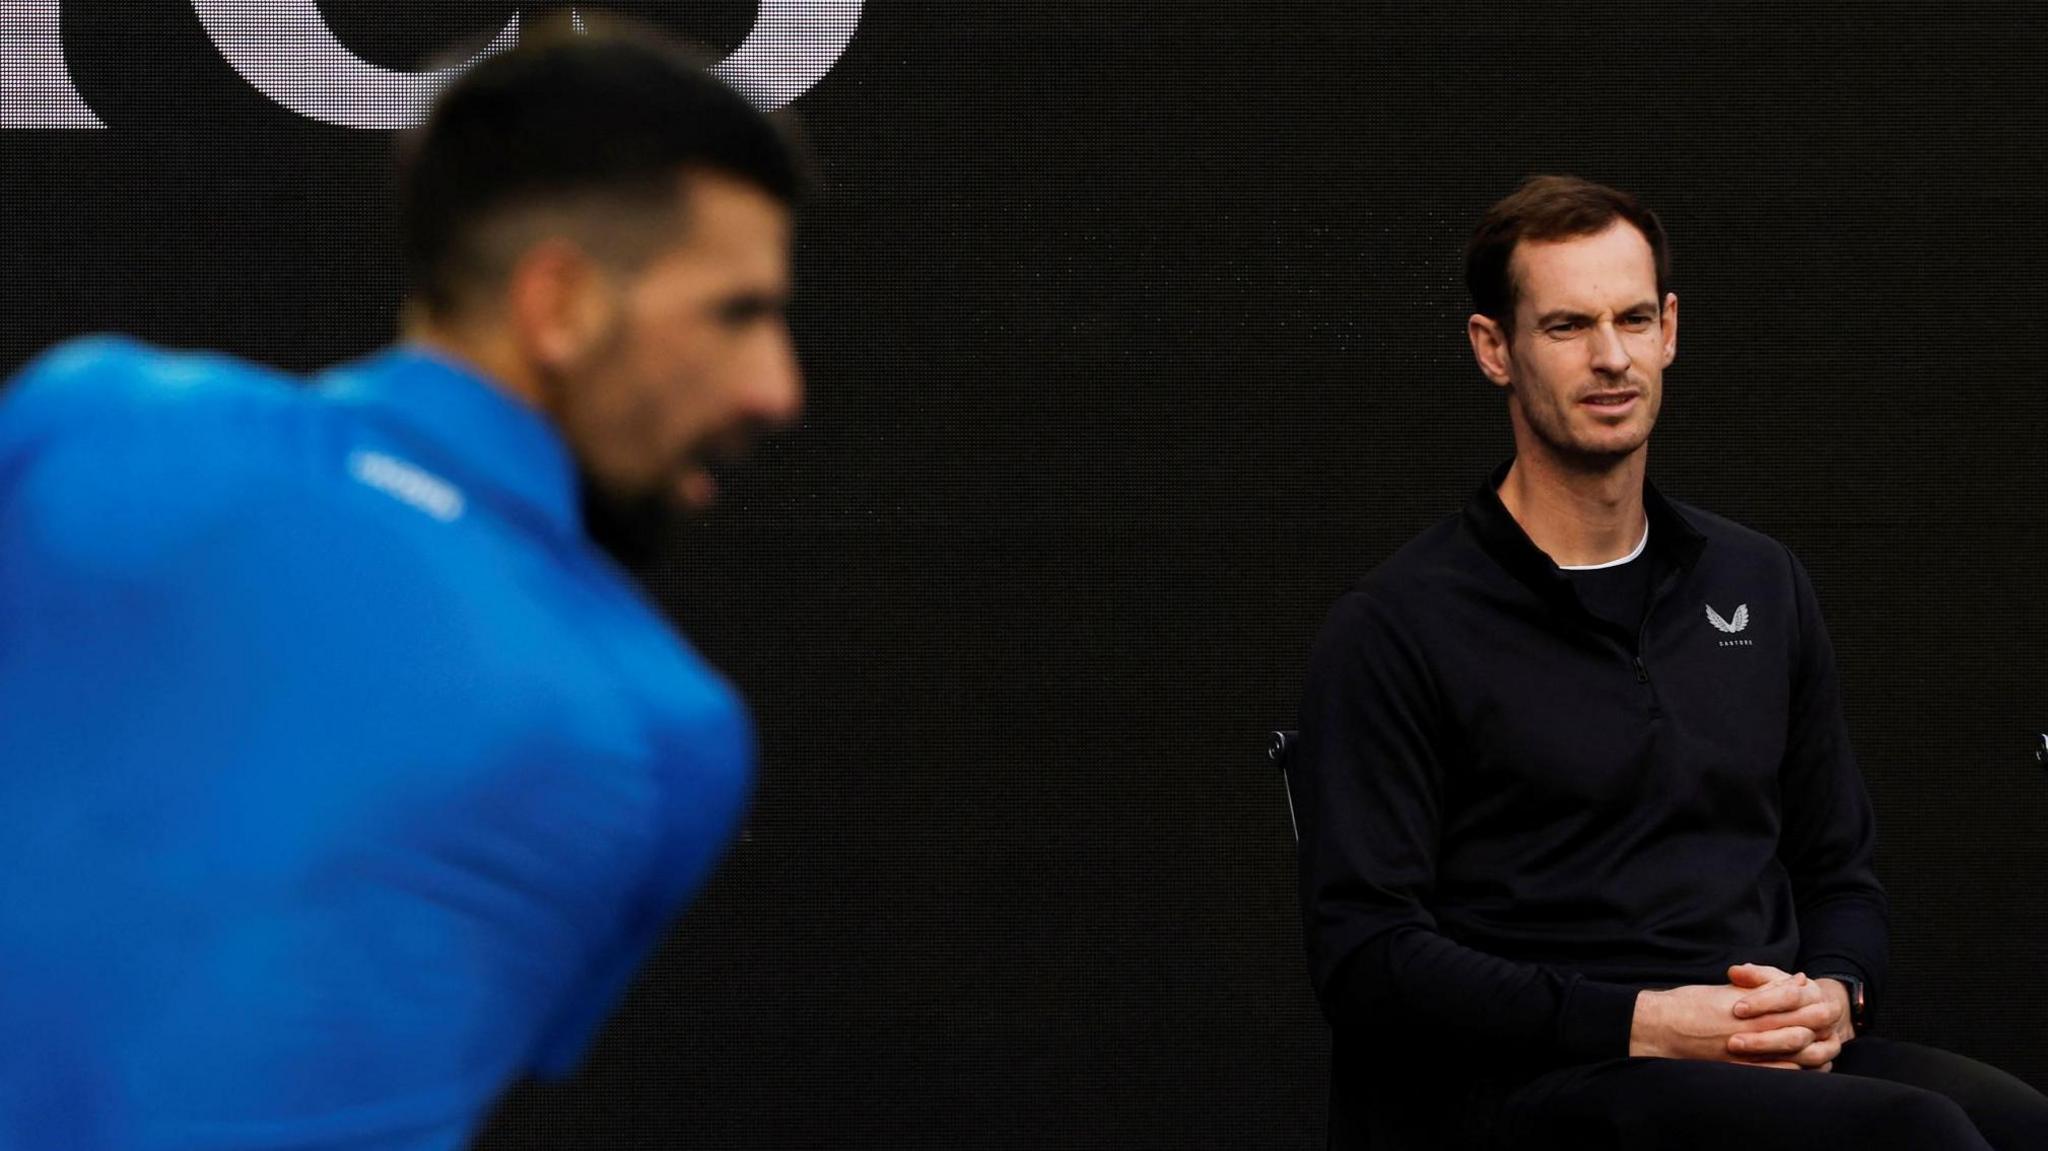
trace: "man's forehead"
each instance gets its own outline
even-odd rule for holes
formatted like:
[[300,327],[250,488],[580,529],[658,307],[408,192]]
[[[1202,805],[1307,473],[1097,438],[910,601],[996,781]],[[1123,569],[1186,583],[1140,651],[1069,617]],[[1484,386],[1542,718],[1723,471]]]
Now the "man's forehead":
[[653,264],[695,277],[781,280],[787,278],[794,223],[793,212],[787,204],[752,184],[714,172],[694,173],[682,187],[681,228],[663,247]]
[[730,251],[763,243],[787,244],[793,230],[793,212],[787,204],[753,184],[714,172],[699,172],[687,178],[681,190],[684,243],[708,251]]
[[1617,221],[1601,232],[1549,240],[1522,240],[1511,256],[1510,271],[1516,283],[1519,308],[1538,312],[1577,306],[1617,306],[1657,299],[1656,260],[1649,243],[1640,231],[1624,221]]
[[778,229],[787,228],[793,217],[791,206],[754,182],[713,169],[697,168],[683,171],[676,186],[685,217],[704,223],[713,233],[732,227],[768,226]]

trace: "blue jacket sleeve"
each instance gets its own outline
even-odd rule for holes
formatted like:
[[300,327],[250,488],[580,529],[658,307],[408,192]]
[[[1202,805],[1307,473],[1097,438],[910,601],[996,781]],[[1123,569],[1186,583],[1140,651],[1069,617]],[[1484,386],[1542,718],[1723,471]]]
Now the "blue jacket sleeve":
[[1626,1055],[1637,990],[1544,965],[1511,961],[1475,950],[1442,935],[1426,905],[1432,886],[1445,765],[1439,757],[1439,715],[1426,659],[1392,611],[1361,590],[1344,597],[1331,612],[1312,658],[1301,715],[1301,740],[1293,785],[1301,808],[1300,866],[1305,927],[1313,981],[1325,1013],[1335,1027],[1366,1029],[1397,1037],[1406,1029],[1421,1029],[1433,1038],[1450,1035],[1520,1054],[1588,1060]]

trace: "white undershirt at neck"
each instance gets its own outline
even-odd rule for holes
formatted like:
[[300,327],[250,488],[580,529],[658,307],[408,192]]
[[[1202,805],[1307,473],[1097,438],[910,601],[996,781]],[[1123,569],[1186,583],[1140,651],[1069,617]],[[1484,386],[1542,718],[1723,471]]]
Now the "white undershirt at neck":
[[1584,565],[1560,565],[1560,571],[1592,571],[1618,567],[1629,563],[1640,557],[1645,550],[1649,536],[1649,526],[1646,518],[1644,533],[1640,541],[1630,553],[1617,559],[1598,564]]

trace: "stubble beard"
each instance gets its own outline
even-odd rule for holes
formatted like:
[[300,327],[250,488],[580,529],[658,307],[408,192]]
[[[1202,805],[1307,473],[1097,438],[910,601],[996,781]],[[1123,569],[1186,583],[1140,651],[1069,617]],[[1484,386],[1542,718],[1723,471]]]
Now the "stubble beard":
[[1619,444],[1584,442],[1572,434],[1577,400],[1542,405],[1540,418],[1535,413],[1538,409],[1517,399],[1522,423],[1546,454],[1567,470],[1584,474],[1604,474],[1621,465],[1644,447],[1659,413],[1651,404],[1652,389],[1640,381],[1630,380],[1629,384],[1643,393],[1638,402],[1648,410],[1640,431]]
[[631,573],[641,577],[659,563],[668,546],[686,524],[689,516],[658,489],[630,493],[615,490],[585,468],[580,476],[582,518],[587,537]]

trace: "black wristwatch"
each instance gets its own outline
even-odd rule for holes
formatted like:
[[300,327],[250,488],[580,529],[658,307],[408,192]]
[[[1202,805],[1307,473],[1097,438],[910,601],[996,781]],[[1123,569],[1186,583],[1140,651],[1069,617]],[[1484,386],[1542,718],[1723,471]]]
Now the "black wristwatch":
[[1853,975],[1834,973],[1825,973],[1812,977],[1833,979],[1841,983],[1846,989],[1850,1007],[1850,1019],[1852,1024],[1860,1034],[1867,1025],[1868,1010],[1865,985],[1861,979]]

